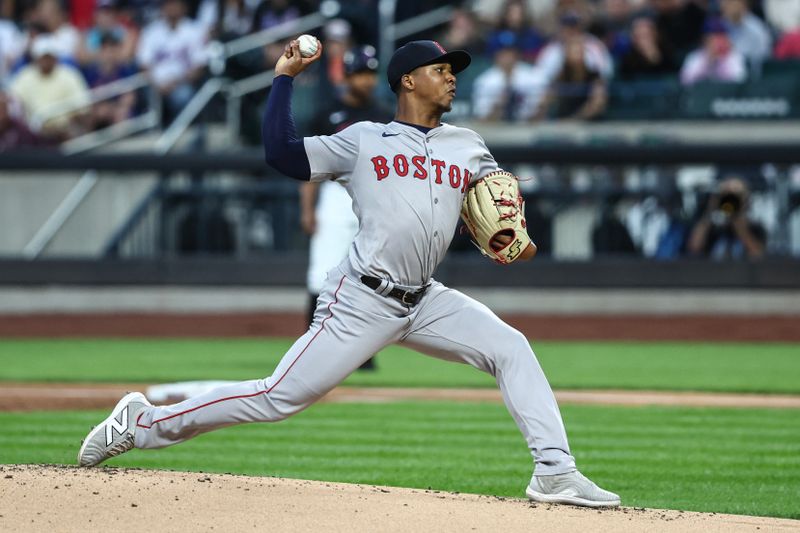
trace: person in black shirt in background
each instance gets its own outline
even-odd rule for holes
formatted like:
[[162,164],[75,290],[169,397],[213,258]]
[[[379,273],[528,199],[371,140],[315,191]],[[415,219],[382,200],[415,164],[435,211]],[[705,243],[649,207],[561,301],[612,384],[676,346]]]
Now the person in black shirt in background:
[[658,33],[658,29],[653,19],[648,16],[639,16],[633,20],[631,30],[631,47],[621,58],[618,71],[621,78],[630,80],[662,77],[676,74],[681,66],[675,62],[675,55],[669,44]]
[[656,28],[660,37],[670,44],[673,54],[673,61],[677,64],[681,64],[686,56],[701,44],[703,37],[703,31],[709,2],[705,0],[650,0],[650,7],[654,10]]
[[[332,181],[323,183],[303,182],[300,187],[301,224],[303,231],[311,237],[307,283],[309,293],[308,324],[312,323],[318,296],[328,271],[335,267],[345,256],[358,229],[358,221],[353,213],[350,197],[341,185]],[[311,122],[311,133],[315,135],[332,135],[359,121],[369,121],[387,123],[393,119],[393,112],[375,100],[373,94],[377,84],[378,63],[375,47],[363,46],[348,51],[343,57],[345,77],[342,93],[329,107],[321,109]],[[373,359],[369,359],[359,369],[372,371],[375,367]]]

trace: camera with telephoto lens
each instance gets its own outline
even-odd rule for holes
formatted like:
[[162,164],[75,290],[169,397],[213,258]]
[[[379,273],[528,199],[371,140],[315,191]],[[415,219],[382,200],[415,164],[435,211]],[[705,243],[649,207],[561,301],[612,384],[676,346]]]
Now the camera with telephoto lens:
[[712,214],[712,222],[716,225],[720,226],[725,225],[734,217],[739,213],[742,207],[742,200],[741,196],[735,193],[728,192],[723,194],[720,196],[717,209]]

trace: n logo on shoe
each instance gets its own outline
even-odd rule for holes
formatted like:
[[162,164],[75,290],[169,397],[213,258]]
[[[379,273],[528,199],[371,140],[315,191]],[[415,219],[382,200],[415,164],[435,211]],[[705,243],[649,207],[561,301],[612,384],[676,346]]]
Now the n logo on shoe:
[[127,431],[128,425],[128,410],[126,407],[121,413],[121,418],[118,422],[116,419],[112,419],[111,421],[105,428],[106,446],[110,446],[113,441],[113,431],[116,430],[119,435],[123,435]]

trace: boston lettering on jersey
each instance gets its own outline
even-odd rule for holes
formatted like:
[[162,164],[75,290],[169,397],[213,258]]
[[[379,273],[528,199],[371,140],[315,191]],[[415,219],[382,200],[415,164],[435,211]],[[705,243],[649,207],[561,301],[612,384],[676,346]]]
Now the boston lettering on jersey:
[[[371,158],[377,180],[381,181],[389,176],[392,169],[398,177],[405,177],[409,175],[421,180],[429,179],[426,156],[415,156],[409,157],[403,154],[397,154],[391,158],[391,162],[387,157],[379,155]],[[435,184],[448,184],[453,188],[465,192],[469,185],[472,172],[438,159],[431,159],[430,164],[433,168]]]

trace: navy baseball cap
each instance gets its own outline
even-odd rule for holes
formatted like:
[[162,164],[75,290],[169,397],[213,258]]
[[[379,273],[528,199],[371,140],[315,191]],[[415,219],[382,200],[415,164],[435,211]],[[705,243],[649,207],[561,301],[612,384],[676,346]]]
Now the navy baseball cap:
[[461,72],[468,67],[471,61],[471,57],[465,50],[459,50],[448,52],[436,41],[427,40],[411,41],[395,51],[390,60],[387,71],[387,77],[390,88],[395,92],[402,76],[409,73],[415,69],[422,66],[439,63],[449,63],[454,74]]
[[367,45],[365,46],[357,47],[345,53],[343,61],[346,75],[350,75],[360,72],[377,72],[379,64],[375,47]]

